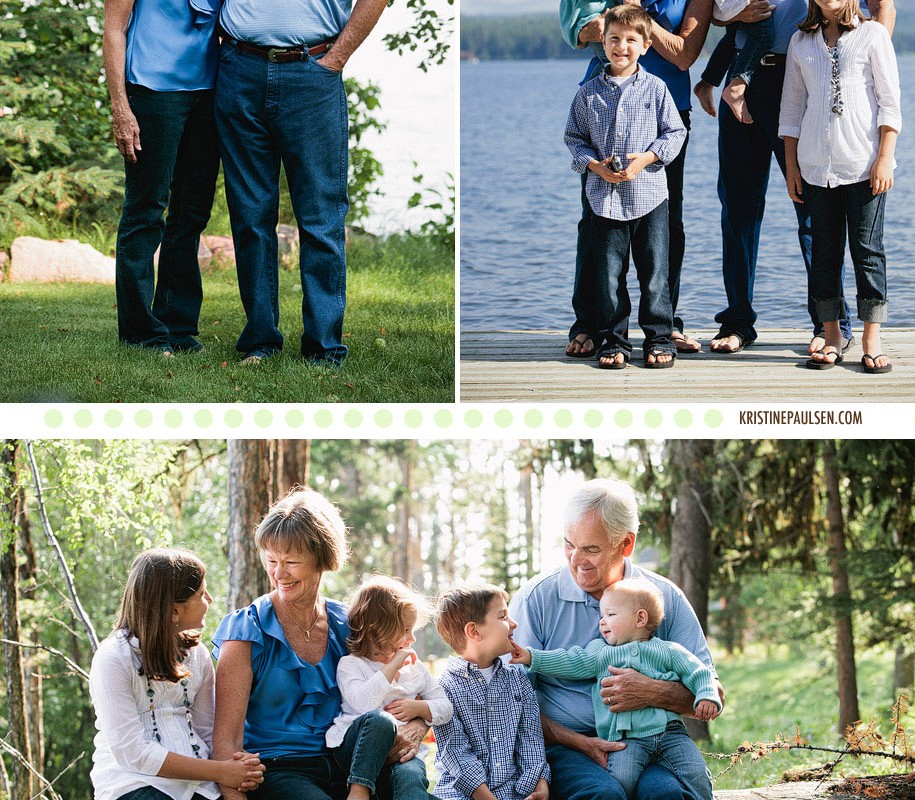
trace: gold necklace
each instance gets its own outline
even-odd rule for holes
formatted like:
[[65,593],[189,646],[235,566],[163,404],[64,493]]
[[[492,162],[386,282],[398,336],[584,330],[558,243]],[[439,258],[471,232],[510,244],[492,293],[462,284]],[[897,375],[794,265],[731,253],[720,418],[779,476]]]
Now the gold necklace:
[[300,631],[303,635],[306,643],[310,643],[310,636],[312,631],[319,620],[321,615],[319,610],[316,611],[311,623],[307,629],[298,623],[294,616],[292,609],[292,605],[282,601],[284,607],[287,611],[288,618]]

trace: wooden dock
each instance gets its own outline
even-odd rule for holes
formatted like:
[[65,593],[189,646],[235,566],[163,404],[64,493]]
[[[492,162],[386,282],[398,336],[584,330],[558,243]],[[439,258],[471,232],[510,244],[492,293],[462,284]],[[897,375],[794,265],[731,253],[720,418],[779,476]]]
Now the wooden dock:
[[893,364],[893,372],[881,375],[865,374],[860,365],[862,352],[859,327],[854,344],[845,355],[845,362],[830,370],[816,371],[803,367],[809,334],[798,330],[760,329],[758,341],[738,354],[724,355],[710,352],[708,343],[715,331],[690,329],[689,333],[703,343],[702,353],[680,356],[672,369],[650,370],[642,366],[640,336],[635,342],[634,359],[624,371],[600,370],[595,359],[573,359],[563,355],[568,336],[562,331],[463,331],[460,340],[460,400],[466,402],[726,402],[749,403],[788,402],[856,402],[915,402],[915,328],[886,328],[883,334],[883,348]]

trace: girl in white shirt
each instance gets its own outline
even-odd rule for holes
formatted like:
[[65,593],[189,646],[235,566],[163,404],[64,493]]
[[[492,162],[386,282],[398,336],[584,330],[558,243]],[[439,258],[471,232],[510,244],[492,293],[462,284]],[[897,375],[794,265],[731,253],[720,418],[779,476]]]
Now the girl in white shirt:
[[206,612],[212,598],[206,589],[205,566],[194,554],[182,550],[158,548],[142,552],[132,563],[113,633],[98,647],[90,671],[90,693],[96,713],[96,736],[91,775],[95,800],[214,800],[220,797],[217,782],[248,791],[263,781],[263,768],[257,755],[239,752],[225,761],[209,760],[214,714],[214,671],[209,653],[200,640]]
[[880,323],[887,321],[886,263],[883,242],[883,226],[886,192],[892,187],[896,138],[901,129],[900,92],[898,72],[890,35],[879,22],[865,20],[857,0],[810,0],[808,16],[790,42],[780,111],[779,134],[785,141],[787,189],[793,201],[806,203],[810,211],[813,241],[810,292],[825,328],[826,345],[805,362],[810,369],[828,369],[841,362],[843,341],[838,320],[845,316],[841,272],[847,234],[856,276],[858,317],[864,322],[862,367],[867,373],[886,373],[892,368],[880,345]]
[[378,779],[390,781],[396,800],[429,800],[424,758],[429,749],[421,747],[416,757],[391,765],[389,773],[384,768],[386,758],[393,744],[397,726],[419,717],[429,724],[441,725],[450,721],[453,711],[451,703],[410,646],[415,642],[414,630],[426,623],[427,602],[402,582],[377,575],[360,586],[355,593],[348,615],[350,634],[347,643],[350,654],[340,659],[337,669],[337,682],[342,698],[341,712],[326,733],[326,743],[341,764],[349,764],[348,800],[366,800],[375,793]]

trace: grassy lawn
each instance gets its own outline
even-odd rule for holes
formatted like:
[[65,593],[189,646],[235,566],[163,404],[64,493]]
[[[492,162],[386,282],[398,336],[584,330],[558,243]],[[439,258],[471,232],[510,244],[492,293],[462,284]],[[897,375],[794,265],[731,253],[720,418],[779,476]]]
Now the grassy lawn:
[[286,340],[284,352],[254,368],[239,366],[234,344],[245,323],[233,270],[210,271],[204,277],[204,300],[200,321],[200,339],[207,349],[200,354],[179,354],[172,358],[118,345],[114,287],[77,284],[0,284],[3,324],[0,328],[0,402],[384,402],[453,402],[454,394],[454,253],[426,239],[393,237],[387,240],[354,242],[348,249],[348,300],[343,339],[350,349],[346,364],[339,370],[306,365],[297,352],[301,330],[301,290],[297,271],[280,270],[280,326]]
[[[773,741],[778,733],[791,740],[797,726],[810,745],[842,748],[837,729],[838,703],[833,653],[823,651],[797,652],[782,648],[768,650],[757,646],[738,656],[716,655],[716,663],[727,694],[726,709],[710,726],[714,742],[699,744],[704,752],[733,753],[742,742]],[[727,761],[707,759],[716,789],[745,788],[776,783],[784,770],[820,765],[833,761],[837,755],[813,751],[782,751],[754,761],[748,757],[725,773],[720,774],[728,765]],[[891,740],[890,710],[894,700],[892,696],[893,654],[870,651],[857,658],[857,679],[860,713],[865,723],[876,719],[880,731]],[[835,774],[864,775],[906,771],[901,764],[883,758],[842,758]],[[904,720],[911,741],[915,734],[915,714],[911,710]]]

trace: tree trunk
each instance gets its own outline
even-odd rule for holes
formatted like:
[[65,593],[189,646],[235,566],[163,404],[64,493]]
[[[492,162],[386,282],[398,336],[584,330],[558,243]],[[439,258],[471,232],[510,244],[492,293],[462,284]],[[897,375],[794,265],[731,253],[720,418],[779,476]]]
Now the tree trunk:
[[520,468],[519,491],[521,497],[523,517],[522,521],[524,558],[522,574],[518,576],[520,580],[525,580],[534,576],[537,563],[535,547],[535,528],[532,485],[533,481],[533,466],[529,461]]
[[[0,461],[2,472],[0,479],[0,586],[0,627],[3,639],[18,642],[21,635],[18,604],[17,530],[20,510],[16,457],[18,446],[18,440],[4,440]],[[27,762],[32,763],[26,710],[24,669],[21,649],[16,645],[3,644],[3,666],[10,745],[20,753]],[[27,800],[33,796],[33,779],[31,774],[14,758],[10,764],[11,800]]]
[[247,605],[257,597],[270,590],[269,582],[259,559],[253,540],[254,532],[271,504],[279,496],[278,455],[278,442],[274,440],[229,440],[227,449],[229,466],[228,493],[229,516],[227,535],[228,573],[228,591],[227,604],[230,611]]
[[[708,610],[708,596],[711,573],[711,533],[708,507],[712,491],[709,464],[714,454],[715,442],[711,440],[671,440],[669,454],[673,474],[677,481],[676,507],[671,532],[670,579],[682,589],[695,611],[703,630],[707,632]],[[687,718],[686,722],[691,738],[698,740],[710,739],[707,722]]]
[[[26,715],[30,721],[29,727],[30,745],[32,756],[40,772],[44,769],[43,691],[40,650],[27,650],[23,653],[26,694]],[[20,509],[18,533],[20,546],[23,558],[19,571],[20,593],[23,600],[33,601],[37,600],[37,572],[36,559],[26,505],[24,492],[20,487],[17,500]],[[32,622],[25,633],[26,641],[37,644],[41,643],[41,620],[32,614]]]
[[903,645],[897,645],[895,652],[894,677],[894,699],[902,695],[906,696],[910,705],[913,698],[913,686],[915,686],[915,651],[909,650]]
[[308,487],[310,462],[310,440],[283,440],[279,442],[281,458],[281,466],[279,484],[281,496],[298,486],[303,487]]
[[833,590],[832,598],[835,610],[837,675],[839,700],[839,732],[842,736],[848,728],[860,719],[857,695],[855,653],[851,612],[852,608],[848,575],[845,564],[846,554],[844,520],[841,502],[839,473],[837,464],[835,443],[829,439],[825,444],[823,454],[824,474],[827,496],[827,517],[829,528],[829,559]]
[[400,500],[398,523],[398,530],[399,552],[395,552],[394,563],[396,576],[408,582],[410,581],[411,569],[412,534],[411,533],[414,455],[412,442],[405,442],[405,450],[398,454],[398,462],[401,470],[402,492]]

